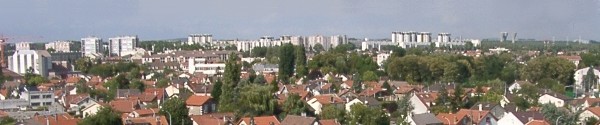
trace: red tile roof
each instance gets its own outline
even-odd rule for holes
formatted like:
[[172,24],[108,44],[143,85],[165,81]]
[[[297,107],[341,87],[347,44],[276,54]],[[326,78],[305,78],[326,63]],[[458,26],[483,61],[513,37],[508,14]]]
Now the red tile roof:
[[72,76],[68,77],[65,81],[67,83],[75,83],[79,82],[80,78],[76,76]]
[[186,101],[186,105],[191,106],[201,106],[208,102],[209,100],[210,102],[211,97],[209,96],[205,96],[193,95],[189,97]]
[[117,111],[121,112],[122,113],[129,113],[139,108],[139,105],[137,101],[135,100],[114,100],[109,103],[111,107]]
[[66,114],[50,115],[40,115],[34,116],[34,118],[33,119],[39,123],[42,123],[46,125],[77,125],[77,123],[79,120],[70,115],[65,113]]
[[[275,116],[262,116],[258,117],[253,117],[255,125],[271,125],[272,122],[273,124],[274,125],[280,125],[280,123]],[[250,124],[251,118],[249,117],[244,117],[237,123],[240,124],[241,122],[245,122],[246,124]]]
[[123,120],[123,125],[127,125],[128,122],[132,124],[141,124],[158,125],[168,125],[168,122],[165,116],[160,116],[156,117],[140,117],[136,118],[124,117]]
[[329,119],[327,120],[319,120],[319,123],[321,123],[321,125],[342,125],[335,120],[333,119]]
[[210,116],[211,115],[192,115],[194,116],[190,116],[193,122],[194,122],[199,125],[222,125],[227,121],[223,121],[222,118]]
[[333,104],[340,103],[344,103],[345,101],[341,98],[337,96],[333,95],[316,95],[318,96],[314,96],[314,97],[317,101],[323,105]]

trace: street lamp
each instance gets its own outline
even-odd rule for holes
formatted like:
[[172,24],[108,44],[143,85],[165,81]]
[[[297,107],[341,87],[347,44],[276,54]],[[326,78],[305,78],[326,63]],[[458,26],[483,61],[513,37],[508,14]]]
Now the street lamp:
[[172,125],[172,121],[171,116],[172,116],[169,112],[165,110],[165,111],[169,116],[169,125]]
[[559,116],[556,121],[555,123],[558,125],[559,123],[559,119],[563,116]]

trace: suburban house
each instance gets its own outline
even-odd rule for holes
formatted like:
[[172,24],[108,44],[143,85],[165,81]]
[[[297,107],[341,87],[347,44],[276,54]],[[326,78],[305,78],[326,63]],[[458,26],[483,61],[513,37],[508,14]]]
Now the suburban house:
[[97,102],[95,103],[91,103],[93,104],[89,105],[82,110],[82,114],[83,118],[88,117],[94,115],[102,108],[106,106],[108,106],[108,105],[104,103]]
[[192,95],[185,101],[186,105],[189,110],[189,114],[192,115],[202,115],[208,113],[215,112],[216,110],[216,102],[209,96]]
[[288,115],[282,120],[281,124],[284,125],[322,125],[317,121],[318,120],[314,117],[298,116],[294,115]]
[[128,100],[122,99],[120,100],[114,100],[109,103],[109,104],[113,109],[122,113],[130,113],[135,110],[140,109],[140,106],[138,101],[136,100]]
[[548,90],[544,90],[544,92],[539,92],[542,93],[540,97],[539,96],[538,101],[540,104],[544,104],[549,103],[553,104],[557,107],[563,107],[570,98],[564,95],[556,93]]
[[235,125],[279,125],[281,124],[278,119],[274,116],[260,116],[258,117],[247,117],[241,118],[241,120]]
[[585,121],[589,118],[591,118],[600,119],[600,107],[590,107],[588,108],[579,115],[580,122],[581,121]]
[[475,104],[469,109],[474,110],[482,110],[489,111],[495,117],[499,119],[501,119],[507,111],[501,106],[500,105],[496,103],[479,102]]
[[35,124],[54,125],[77,125],[77,124],[80,120],[66,113],[62,114],[50,115],[34,115],[33,117],[33,121],[34,119],[35,123],[29,123],[31,124]]
[[338,120],[332,119],[328,119],[326,120],[319,120],[319,123],[322,125],[340,125],[342,124],[337,121]]
[[408,120],[408,122],[412,125],[443,125],[443,122],[438,119],[434,114],[430,113],[425,113],[421,114],[417,114],[411,115],[411,116]]
[[343,99],[335,95],[318,95],[316,96],[315,96],[307,102],[309,106],[313,109],[315,114],[319,114],[320,113],[322,108],[326,106],[331,105],[336,106],[341,108],[344,106],[345,102]]
[[54,93],[53,91],[42,91],[40,90],[36,87],[29,87],[22,85],[19,89],[20,99],[23,99],[29,101],[29,102],[32,107],[47,106],[51,105],[55,101],[53,97]]
[[417,93],[413,94],[410,100],[411,103],[414,108],[412,112],[414,114],[418,114],[429,113],[429,107],[435,105],[435,100],[437,99],[438,95],[439,94],[435,92],[431,92],[429,93]]
[[376,99],[372,97],[359,97],[352,100],[345,104],[346,111],[350,112],[351,110],[351,106],[355,104],[362,104],[367,106],[368,107],[374,108],[380,106],[381,106],[381,102],[380,102]]

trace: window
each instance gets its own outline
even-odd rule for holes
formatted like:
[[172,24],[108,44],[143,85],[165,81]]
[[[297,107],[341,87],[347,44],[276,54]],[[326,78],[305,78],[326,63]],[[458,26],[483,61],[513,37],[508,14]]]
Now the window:
[[31,106],[40,106],[40,103],[31,103]]
[[51,102],[45,102],[42,104],[46,106],[47,105],[51,105],[53,103]]
[[31,99],[39,99],[41,97],[38,95],[33,95],[32,94]]
[[52,98],[52,95],[43,95],[43,98],[46,98],[44,99],[48,98]]

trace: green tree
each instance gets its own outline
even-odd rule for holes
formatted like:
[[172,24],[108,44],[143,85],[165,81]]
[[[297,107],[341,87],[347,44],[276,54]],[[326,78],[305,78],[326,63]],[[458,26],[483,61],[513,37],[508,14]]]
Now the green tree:
[[257,76],[253,81],[253,83],[261,84],[265,84],[267,82],[263,74],[261,74],[257,75]]
[[83,57],[78,59],[75,61],[75,69],[81,71],[85,73],[88,73],[88,71],[92,65],[92,60],[87,57]]
[[347,116],[350,125],[387,125],[390,123],[388,117],[381,109],[377,108],[369,108],[362,104],[355,104],[351,106],[351,110]]
[[301,113],[306,113],[308,110],[307,104],[304,102],[302,100],[300,96],[296,94],[290,94],[292,95],[288,95],[287,99],[285,101],[282,106],[283,112],[280,116],[293,115],[301,115]]
[[410,100],[411,97],[409,96],[402,96],[399,101],[397,101],[398,108],[396,112],[398,112],[398,116],[396,122],[399,125],[409,125],[411,124],[407,122],[410,117],[410,115],[412,111],[414,108],[411,103]]
[[329,105],[324,107],[323,106],[321,113],[320,111],[319,118],[322,119],[335,119],[340,123],[346,123],[345,116],[346,116],[346,112],[345,109],[340,108],[333,105]]
[[464,100],[463,102],[464,95],[463,97],[464,91],[462,85],[455,85],[454,92],[452,97],[451,106],[451,110],[452,112],[456,112],[464,106]]
[[[241,116],[254,116],[273,115],[277,106],[277,101],[274,97],[269,86],[263,86],[255,84],[250,85],[245,86],[240,90],[244,90],[240,94],[239,104],[244,104],[242,105],[235,105],[237,110],[237,114]],[[220,98],[223,99],[225,98]]]
[[377,75],[378,74],[374,74],[376,73],[372,71],[366,71],[368,72],[364,72],[362,76],[362,80],[367,81],[378,81],[379,79]]
[[[171,117],[171,120],[174,120],[169,122],[173,123],[171,124],[177,125],[184,124],[191,125],[192,123],[191,119],[189,117],[188,112],[189,112],[187,107],[186,106],[185,101],[176,97],[171,97],[163,103],[162,107],[159,112],[161,114],[167,117]],[[173,116],[169,116],[169,114],[171,115]]]
[[211,91],[211,95],[214,100],[216,100],[216,102],[219,102],[220,98],[221,93],[222,95],[222,90],[221,90],[223,83],[219,80],[218,80],[213,84],[213,88],[215,88]]
[[240,81],[241,71],[241,67],[239,63],[238,62],[238,56],[234,53],[229,54],[229,58],[226,62],[226,63],[223,80],[223,84],[221,88],[221,92],[222,92],[219,98],[219,111],[222,112],[231,112],[238,108],[237,102],[237,98],[238,94],[236,90]]
[[556,107],[552,104],[549,103],[547,104],[542,105],[540,113],[541,112],[544,116],[544,118],[549,119],[553,119],[548,121],[552,124],[558,125],[556,124],[565,125],[574,125],[578,124],[575,122],[579,121],[579,116],[582,111],[578,111],[574,113],[568,112],[567,110],[563,110]]
[[533,82],[536,82],[544,78],[549,78],[554,79],[558,81],[562,84],[568,85],[572,84],[571,78],[572,74],[574,74],[573,70],[575,69],[575,65],[568,60],[557,57],[549,57],[543,56],[534,59],[527,62],[527,64],[524,68],[524,73],[523,74],[525,78]]
[[593,66],[589,68],[585,76],[584,77],[583,82],[584,92],[590,92],[592,91],[593,87],[594,86],[598,84],[598,79],[597,81],[598,77],[594,74],[594,68]]
[[313,46],[313,50],[315,53],[319,53],[325,51],[324,47],[319,43],[318,43]]
[[138,80],[136,80],[134,81],[129,84],[129,88],[133,89],[137,89],[143,92],[146,87],[145,86],[142,81]]
[[278,73],[279,79],[285,83],[288,83],[289,77],[293,75],[294,71],[295,56],[294,55],[294,46],[290,43],[288,43],[281,46],[279,53],[280,51],[279,58],[279,71]]
[[[120,113],[119,113],[110,108],[112,107],[103,107],[94,115],[89,116],[83,119],[77,124],[82,125],[119,125],[123,124],[121,118]],[[88,114],[83,114],[86,115]]]
[[300,44],[297,48],[296,46],[296,51],[295,55],[296,57],[295,61],[296,67],[295,65],[296,77],[299,78],[300,78],[308,74],[307,64],[306,53],[305,48],[303,44]]

